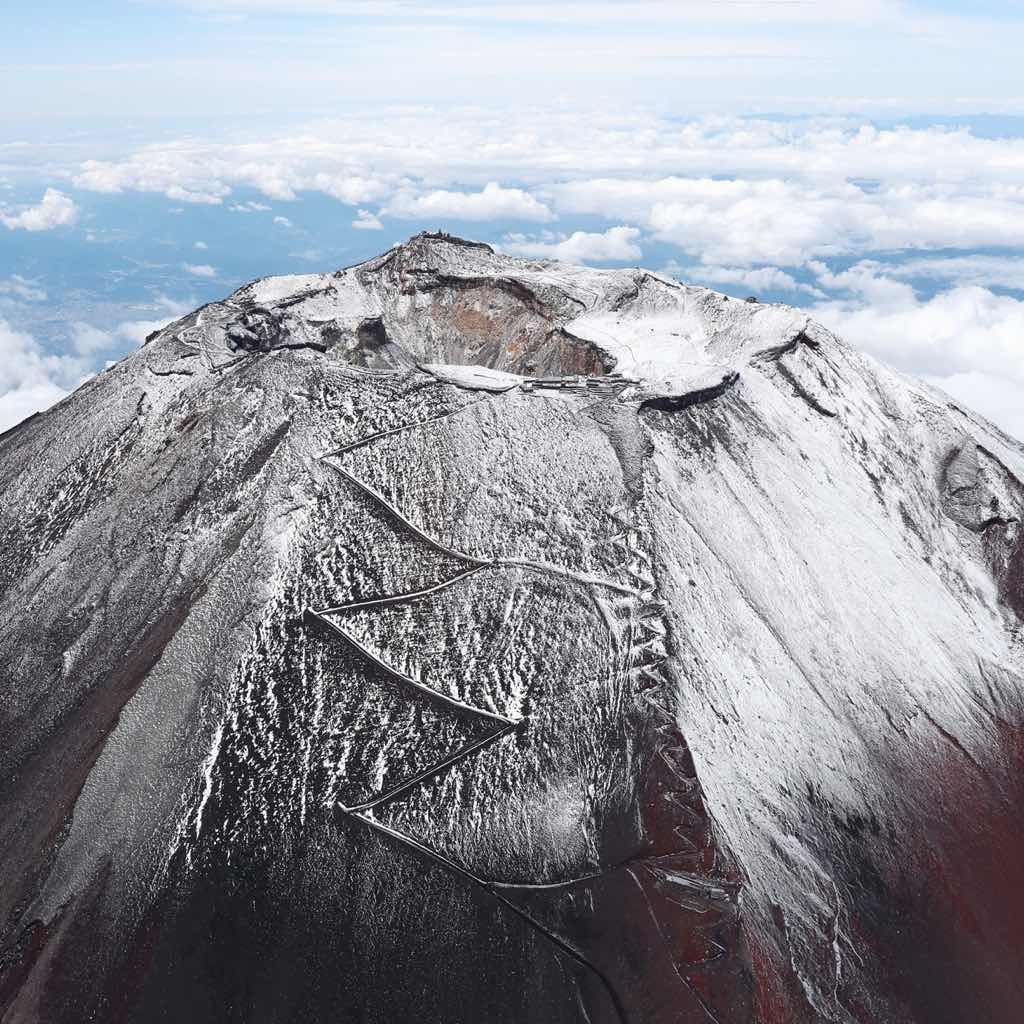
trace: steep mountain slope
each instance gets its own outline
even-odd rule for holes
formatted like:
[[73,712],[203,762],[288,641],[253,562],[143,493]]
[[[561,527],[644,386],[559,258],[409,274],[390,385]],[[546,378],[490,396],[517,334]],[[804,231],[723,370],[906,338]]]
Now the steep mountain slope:
[[738,302],[641,271],[602,271],[510,259],[450,236],[422,235],[365,264],[334,274],[262,279],[174,324],[56,407],[0,437],[0,1014],[4,1023],[97,1021],[252,1022],[1013,1022],[1024,1004],[1024,865],[1022,703],[1024,448],[939,394],[873,364],[794,309]]

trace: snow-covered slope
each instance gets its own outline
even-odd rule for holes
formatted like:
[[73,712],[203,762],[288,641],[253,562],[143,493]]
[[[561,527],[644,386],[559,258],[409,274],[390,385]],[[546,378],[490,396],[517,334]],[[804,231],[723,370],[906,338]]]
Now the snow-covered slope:
[[641,271],[601,271],[507,258],[480,244],[423,234],[367,263],[332,274],[263,279],[177,322],[53,409],[0,437],[0,1015],[7,1022],[137,1021],[850,1022],[1017,1021],[1024,996],[1022,677],[1024,449],[944,396],[876,365],[794,309],[741,302]]

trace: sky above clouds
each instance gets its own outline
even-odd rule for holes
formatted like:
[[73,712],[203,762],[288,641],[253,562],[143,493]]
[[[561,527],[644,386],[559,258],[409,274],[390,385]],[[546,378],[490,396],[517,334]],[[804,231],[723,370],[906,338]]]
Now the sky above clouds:
[[179,313],[265,274],[331,269],[369,257],[419,229],[440,227],[490,242],[512,254],[613,266],[641,264],[733,294],[798,304],[875,357],[936,383],[1024,439],[1024,75],[1020,71],[1024,7],[1001,0],[702,0],[528,3],[382,0],[151,0],[67,3],[46,0],[5,11],[0,53],[0,430],[52,401]]
[[897,109],[908,104],[918,113],[1015,109],[1022,92],[1016,73],[1021,11],[1007,0],[701,0],[563,0],[559,3],[431,0],[109,0],[42,0],[5,11],[0,54],[0,95],[12,97],[11,114],[51,118],[168,118],[251,115],[324,116],[340,108],[362,110],[369,96],[375,104],[478,102],[503,105],[552,100],[651,103],[679,113],[712,113],[756,103],[767,109],[806,113],[809,96],[815,109]]

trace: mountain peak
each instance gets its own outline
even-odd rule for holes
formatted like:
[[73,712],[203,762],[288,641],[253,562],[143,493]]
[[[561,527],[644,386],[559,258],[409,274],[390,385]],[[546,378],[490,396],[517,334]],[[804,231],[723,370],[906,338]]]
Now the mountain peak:
[[489,246],[437,232],[425,232],[364,263],[333,273],[266,278],[244,286],[222,303],[206,307],[202,314],[213,347],[257,351],[297,345],[320,349],[354,365],[381,369],[437,363],[481,366],[522,377],[618,374],[635,384],[638,399],[680,399],[738,373],[753,360],[800,342],[839,344],[828,332],[791,307],[742,302],[641,269],[603,270],[506,256]]
[[602,270],[508,257],[486,246],[430,232],[340,272],[263,278],[181,319],[50,410],[0,437],[0,1014],[9,1022],[384,1020],[812,1024],[825,1020],[1012,1020],[1022,1002],[1021,934],[1024,683],[1024,449],[934,390],[877,366],[795,308],[738,301],[640,269]]

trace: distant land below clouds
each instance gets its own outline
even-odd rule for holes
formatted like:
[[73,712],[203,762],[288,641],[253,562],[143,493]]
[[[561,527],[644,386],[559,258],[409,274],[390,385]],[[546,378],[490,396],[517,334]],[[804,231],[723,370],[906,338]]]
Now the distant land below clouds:
[[903,371],[927,378],[1021,438],[1024,429],[1024,123],[1008,118],[930,115],[886,122],[839,115],[674,118],[648,109],[573,108],[557,104],[525,110],[444,107],[382,109],[259,131],[198,126],[190,131],[136,130],[131,137],[102,132],[0,141],[0,373],[0,429],[52,402],[170,318],[259,276],[333,269],[365,259],[420,230],[439,228],[487,242],[510,254],[612,267],[640,265],[731,294],[799,305],[867,352]]

